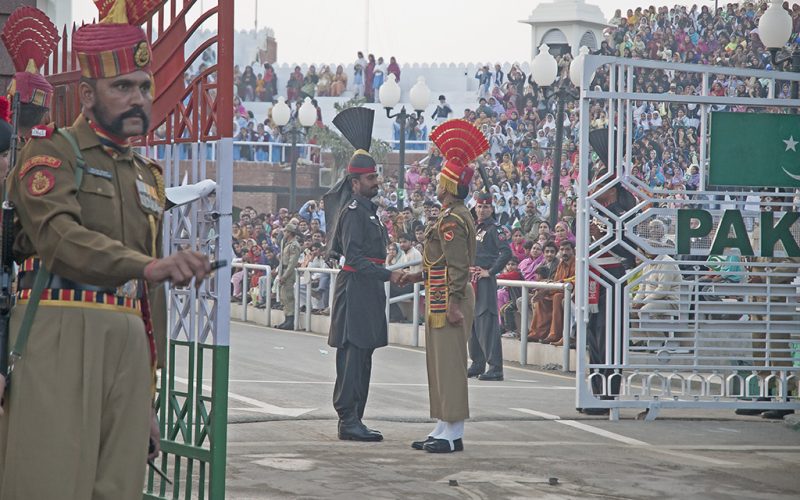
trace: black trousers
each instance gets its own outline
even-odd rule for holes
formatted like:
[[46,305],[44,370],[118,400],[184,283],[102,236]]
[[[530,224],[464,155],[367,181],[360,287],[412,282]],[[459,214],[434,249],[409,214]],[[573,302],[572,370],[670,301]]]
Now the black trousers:
[[477,281],[477,288],[475,313],[471,335],[468,343],[469,355],[473,365],[482,367],[488,364],[490,370],[502,372],[503,366],[501,336],[497,308],[497,289],[496,278],[484,278]]
[[343,347],[336,350],[336,369],[337,373],[333,396],[333,405],[340,419],[345,420],[356,418],[360,420],[363,416],[368,396],[371,371],[371,359],[374,349],[363,349],[348,343]]
[[[590,364],[610,364],[614,359],[606,360],[606,316],[607,300],[613,300],[613,295],[607,295],[606,288],[601,286],[598,299],[599,313],[590,313],[587,328],[587,345]],[[620,389],[621,375],[613,376],[609,388],[607,378],[614,373],[614,369],[599,369],[598,371],[606,377],[606,385],[609,389],[605,397],[610,398],[619,395]],[[616,309],[620,310],[620,317],[624,318],[623,304],[613,304],[611,308],[611,327],[615,335],[621,335],[621,325],[616,325],[613,314]],[[603,395],[603,380],[599,377],[592,377],[591,382],[593,395]],[[607,269],[610,274],[616,277],[623,276],[626,270],[622,267]],[[624,348],[620,342],[620,350]],[[610,291],[613,293],[613,286]]]

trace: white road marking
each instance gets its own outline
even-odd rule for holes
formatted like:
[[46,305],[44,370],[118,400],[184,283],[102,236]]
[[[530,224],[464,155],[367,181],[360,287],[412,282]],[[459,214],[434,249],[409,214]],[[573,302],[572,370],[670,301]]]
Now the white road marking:
[[560,420],[559,416],[547,413],[529,409],[523,408],[509,408],[511,409],[520,412],[529,414],[543,418],[547,420]]
[[631,445],[640,446],[651,446],[650,444],[642,441],[625,436],[573,420],[562,420],[558,419],[557,423],[565,425],[601,436],[610,439]]
[[[256,399],[230,392],[228,392],[228,398],[254,406],[248,410],[268,414],[293,417],[297,417],[318,409],[316,408],[287,408],[281,407],[260,401]],[[180,377],[175,377],[174,380],[184,384],[188,384],[188,380]],[[203,389],[210,392],[212,387],[203,384]]]
[[522,408],[510,408],[513,410],[541,417],[547,420],[551,420],[557,423],[571,427],[629,445],[645,448],[651,451],[668,455],[683,459],[698,461],[720,466],[734,466],[739,463],[685,453],[662,447],[656,446],[649,443],[619,434],[574,420],[563,420],[558,416],[539,411]]

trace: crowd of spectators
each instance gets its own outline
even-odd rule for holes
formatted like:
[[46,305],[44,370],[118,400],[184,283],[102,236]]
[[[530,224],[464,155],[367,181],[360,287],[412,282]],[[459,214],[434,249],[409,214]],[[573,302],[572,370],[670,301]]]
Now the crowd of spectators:
[[[561,243],[574,240],[580,129],[579,110],[574,102],[567,103],[564,115],[557,117],[556,106],[516,63],[506,73],[499,64],[487,64],[474,75],[480,85],[475,105],[463,110],[452,110],[442,95],[428,131],[425,117],[406,123],[407,140],[424,141],[435,126],[449,118],[464,118],[486,135],[491,148],[477,162],[485,168],[494,198],[496,218],[509,231],[514,256],[503,276],[531,280],[553,279],[564,249]],[[615,14],[596,54],[746,68],[770,68],[769,53],[760,42],[756,28],[765,3],[745,2],[721,7],[715,12],[707,6],[646,7]],[[700,105],[651,101],[633,103],[634,137],[632,149],[627,155],[625,174],[640,183],[643,189],[685,191],[688,198],[700,185]],[[387,265],[420,251],[424,227],[439,215],[434,189],[443,158],[434,146],[411,144],[428,148],[425,158],[406,167],[403,190],[398,189],[398,175],[387,173],[378,196],[379,216],[391,235]],[[321,200],[283,209],[274,214],[259,214],[247,208],[235,229],[235,253],[245,261],[275,266],[281,246],[281,231],[294,217],[302,234],[304,253],[299,266],[312,262],[331,267],[337,264],[314,252],[313,244],[324,244],[327,237]],[[643,69],[636,72],[634,84],[637,91],[693,96],[704,92],[700,73]],[[719,75],[708,80],[708,94],[760,97],[789,95],[788,84],[771,90],[766,80]],[[324,68],[319,76],[312,65],[304,76],[297,67],[286,87],[294,92],[290,97],[332,95],[336,83],[348,84],[340,66],[334,74]],[[381,59],[359,53],[353,80],[356,92],[372,100],[388,72],[400,76],[394,57],[386,67]],[[279,86],[267,65],[263,74],[253,75],[252,70],[237,75],[239,98],[269,99]],[[589,127],[593,129],[608,127],[607,109],[602,101],[591,102]],[[234,287],[234,296],[239,299],[254,289],[252,300],[263,305],[265,292],[255,276],[247,286]],[[560,172],[555,228],[549,225],[554,169]],[[279,137],[281,131],[267,123],[242,126],[259,136]],[[560,165],[554,165],[557,119],[563,122],[563,153]],[[514,290],[502,290],[498,298],[502,310],[514,309]],[[601,68],[595,75],[592,86],[608,90],[610,75]],[[567,78],[571,55],[557,56],[560,79]],[[324,297],[326,286],[319,275],[311,280],[312,290]],[[800,6],[790,7],[795,33],[800,32]],[[484,182],[476,174],[473,195],[466,200],[470,208]],[[717,106],[719,111],[746,112],[745,106]],[[508,330],[519,330],[510,313],[505,316]],[[311,307],[323,311],[328,305],[319,301]],[[530,331],[535,340],[539,336],[535,327]],[[538,325],[538,332],[545,332],[545,325]],[[405,315],[392,309],[398,319]]]

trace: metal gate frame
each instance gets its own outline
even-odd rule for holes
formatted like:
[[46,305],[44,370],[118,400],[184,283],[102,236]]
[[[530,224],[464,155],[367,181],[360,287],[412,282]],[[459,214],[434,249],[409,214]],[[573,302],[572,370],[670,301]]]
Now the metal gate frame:
[[[778,343],[773,341],[771,330],[788,329],[791,339],[800,342],[800,308],[788,313],[793,323],[771,314],[769,300],[747,302],[748,310],[766,315],[765,366],[743,368],[735,358],[755,360],[752,337],[747,332],[732,342],[725,334],[725,322],[699,313],[678,316],[678,321],[662,321],[660,328],[678,330],[676,343],[681,349],[668,349],[665,341],[663,348],[654,352],[635,352],[629,344],[637,329],[630,316],[629,286],[642,282],[646,277],[627,283],[649,261],[630,241],[646,245],[637,227],[655,216],[674,222],[678,207],[693,203],[714,212],[714,219],[718,219],[721,202],[714,196],[728,196],[735,203],[744,204],[745,194],[758,197],[759,206],[771,206],[778,210],[797,210],[790,201],[765,203],[764,197],[776,194],[766,189],[745,193],[741,191],[708,191],[706,187],[710,111],[714,105],[739,105],[787,109],[800,107],[800,100],[773,98],[776,81],[800,81],[800,75],[795,73],[729,68],[602,56],[586,56],[584,65],[580,102],[580,177],[578,189],[576,291],[577,347],[579,353],[587,353],[587,325],[590,313],[588,304],[590,268],[613,278],[599,269],[597,257],[615,244],[623,244],[643,261],[619,279],[610,279],[614,284],[609,291],[623,307],[612,308],[612,301],[607,301],[605,363],[590,364],[586,355],[577,356],[576,408],[609,408],[611,419],[619,419],[619,408],[649,409],[647,419],[655,419],[660,408],[753,408],[754,404],[744,398],[766,397],[769,401],[759,401],[756,407],[770,409],[800,409],[800,367],[774,365]],[[678,191],[649,189],[639,181],[626,176],[630,168],[621,152],[632,151],[633,126],[632,105],[634,101],[698,104],[700,108],[700,188],[694,194],[705,199],[681,200]],[[634,90],[634,74],[647,68],[701,74],[703,85],[701,95],[650,94]],[[590,100],[605,100],[609,125],[609,155],[612,164],[604,176],[590,183],[586,173],[590,168]],[[708,96],[711,75],[764,78],[770,82],[770,98]],[[638,197],[638,204],[619,218],[605,210],[596,200],[600,194],[620,184]],[[743,263],[744,273],[766,275],[767,293],[783,297],[790,307],[797,299],[797,285],[770,285],[771,274],[764,264]],[[592,394],[591,378],[600,376],[607,394],[611,377],[618,377],[621,383],[620,393],[603,400]],[[613,228],[606,236],[591,244],[589,237],[589,224],[594,218]],[[594,90],[590,86],[595,71],[603,66],[609,71],[609,88]],[[676,250],[662,251],[651,246],[648,251],[673,255],[678,264],[693,264],[675,254]],[[686,309],[696,306],[697,299],[682,295],[677,305]],[[734,293],[752,298],[757,292],[747,290],[749,284],[736,289]],[[649,203],[654,199],[672,204],[669,208],[650,208]],[[709,254],[707,248],[695,243],[691,253],[697,255]],[[621,329],[610,332],[612,313]],[[800,233],[800,222],[791,226],[796,238]],[[696,267],[689,279],[697,282],[698,274]],[[800,264],[795,263],[793,275],[800,275]],[[680,335],[693,338],[693,342],[684,342]]]
[[[216,59],[176,96],[172,79],[168,89],[156,89],[176,98],[171,102],[159,103],[165,120],[160,124],[164,134],[151,133],[147,141],[148,150],[163,166],[167,187],[179,185],[186,179],[190,184],[212,178],[217,184],[215,194],[165,213],[163,247],[164,255],[183,249],[191,249],[208,255],[210,259],[232,260],[233,110],[233,38],[234,0],[223,0],[201,12],[197,0],[169,0],[147,24],[147,32],[155,39],[165,38],[170,44],[179,43],[180,50],[190,38],[201,34],[200,28],[212,24],[214,29],[185,60],[176,78],[183,79],[183,74],[209,50],[216,50]],[[167,287],[168,322],[166,360],[159,382],[157,407],[160,425],[162,454],[155,462],[174,482],[171,486],[150,470],[145,485],[144,499],[184,498],[221,499],[225,496],[227,437],[230,324],[230,266],[219,268],[199,289]],[[193,24],[187,28],[186,23],[191,16]]]

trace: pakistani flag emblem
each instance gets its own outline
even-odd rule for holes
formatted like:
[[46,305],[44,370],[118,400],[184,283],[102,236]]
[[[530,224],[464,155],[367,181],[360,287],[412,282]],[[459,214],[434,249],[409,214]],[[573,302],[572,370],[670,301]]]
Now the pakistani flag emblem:
[[783,187],[790,188],[800,188],[800,115],[790,114],[712,112],[711,124],[709,186]]

